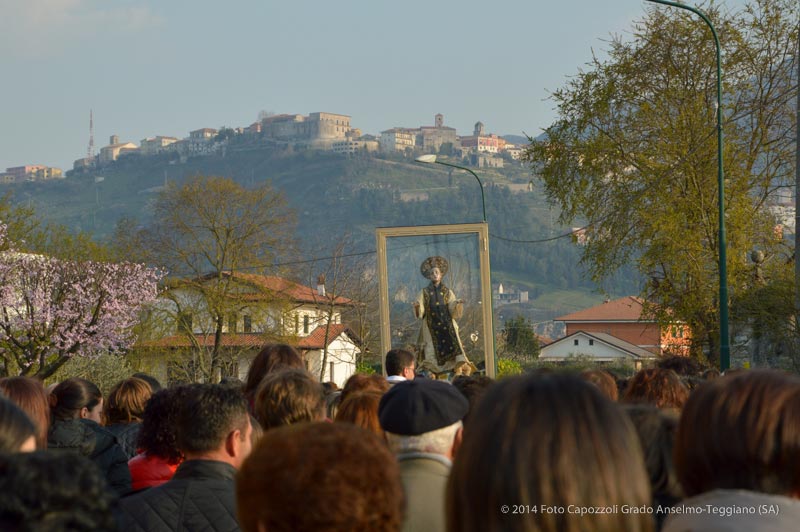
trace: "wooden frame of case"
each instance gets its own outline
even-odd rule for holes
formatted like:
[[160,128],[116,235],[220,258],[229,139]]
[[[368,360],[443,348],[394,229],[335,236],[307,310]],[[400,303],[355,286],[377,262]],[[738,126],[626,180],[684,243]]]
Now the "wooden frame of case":
[[[484,223],[398,227],[380,228],[376,229],[381,335],[381,357],[385,372],[385,355],[392,347],[392,326],[390,312],[389,285],[389,274],[387,256],[387,240],[395,238],[420,237],[432,237],[442,239],[441,247],[448,246],[447,237],[464,236],[474,236],[479,272],[479,291],[481,314],[480,321],[483,333],[481,334],[483,355],[486,375],[494,379],[496,371],[494,341],[492,298],[490,271],[488,225]],[[462,331],[462,342],[467,348],[467,331]],[[416,276],[419,277],[419,262],[414,266]],[[473,342],[473,349],[477,348],[478,342]],[[411,315],[411,308],[409,303],[409,315]],[[472,362],[478,362],[471,357]],[[444,251],[443,256],[448,254]]]

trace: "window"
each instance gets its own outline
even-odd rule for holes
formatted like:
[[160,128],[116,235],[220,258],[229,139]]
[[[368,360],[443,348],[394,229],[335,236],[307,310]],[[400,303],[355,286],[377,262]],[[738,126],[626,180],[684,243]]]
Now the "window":
[[228,316],[228,333],[234,333],[238,332],[238,315],[234,313]]
[[299,331],[299,316],[300,315],[296,314],[294,316],[294,332],[296,335]]
[[304,315],[303,318],[303,330],[304,334],[308,334],[309,332],[310,320],[308,315]]
[[244,315],[243,318],[243,332],[247,333],[251,333],[252,331],[252,321],[250,316],[248,315]]
[[577,339],[574,340],[574,345],[577,346],[579,345],[579,340]]
[[594,340],[592,339],[589,340],[589,345],[592,346],[594,345]]

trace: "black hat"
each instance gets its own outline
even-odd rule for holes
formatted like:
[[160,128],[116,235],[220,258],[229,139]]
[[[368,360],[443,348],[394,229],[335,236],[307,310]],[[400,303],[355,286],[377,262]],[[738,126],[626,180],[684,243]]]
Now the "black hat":
[[442,381],[425,379],[415,380],[396,383],[382,398],[379,407],[379,419],[381,427],[387,432],[400,435],[413,436],[429,432],[449,426],[463,419],[468,412],[469,404],[466,398],[450,384]]

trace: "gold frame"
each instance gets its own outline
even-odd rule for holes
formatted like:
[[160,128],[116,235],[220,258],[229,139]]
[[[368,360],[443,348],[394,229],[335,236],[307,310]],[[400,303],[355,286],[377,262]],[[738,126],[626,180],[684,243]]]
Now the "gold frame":
[[467,234],[473,234],[477,237],[480,278],[481,301],[490,303],[482,306],[483,348],[485,363],[485,372],[487,376],[494,378],[496,374],[493,319],[493,306],[490,269],[488,223],[482,223],[376,228],[377,254],[377,263],[379,283],[379,293],[381,344],[381,358],[383,371],[385,375],[385,355],[391,348],[391,329],[389,305],[389,285],[386,242],[388,238],[399,237],[428,236]]

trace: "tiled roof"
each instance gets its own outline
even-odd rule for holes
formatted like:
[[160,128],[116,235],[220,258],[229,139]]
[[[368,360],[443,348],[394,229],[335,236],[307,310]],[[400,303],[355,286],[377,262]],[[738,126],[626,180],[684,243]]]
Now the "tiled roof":
[[[256,347],[260,348],[271,340],[261,334],[255,333],[250,333],[228,334],[226,333],[222,335],[222,347]],[[193,347],[194,345],[186,335],[173,335],[156,340],[142,343],[142,347],[159,347],[170,348]],[[214,334],[195,334],[194,336],[197,343],[203,347],[212,347],[214,344]]]
[[[359,303],[347,298],[340,296],[332,299],[330,295],[320,296],[316,289],[296,283],[285,278],[238,272],[223,272],[223,275],[230,276],[258,288],[274,297],[275,295],[284,297],[298,303],[321,304],[328,304],[332,302],[338,306],[355,306]],[[258,300],[263,299],[263,295],[257,293],[236,295],[245,299]],[[210,273],[208,279],[214,276]]]
[[[307,336],[299,339],[296,346],[298,349],[305,350],[323,349],[325,346],[325,326],[318,326]],[[342,324],[331,324],[328,333],[328,340],[327,344],[329,345],[338,337],[345,332],[356,344],[360,343],[360,339],[349,328]]]
[[609,322],[652,321],[654,320],[641,320],[643,305],[642,300],[633,296],[628,296],[613,301],[609,301],[593,307],[555,318],[555,321],[576,322],[586,321],[591,322],[602,321]]

